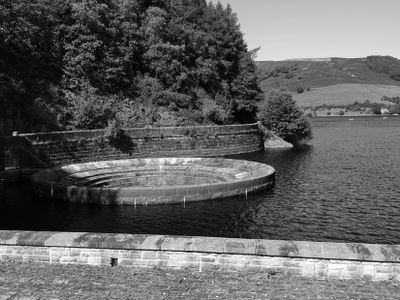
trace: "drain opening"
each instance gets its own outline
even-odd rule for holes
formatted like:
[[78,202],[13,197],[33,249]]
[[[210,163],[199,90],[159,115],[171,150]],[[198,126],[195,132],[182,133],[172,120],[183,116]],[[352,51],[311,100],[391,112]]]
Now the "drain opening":
[[111,258],[111,259],[110,263],[111,267],[118,266],[118,258]]

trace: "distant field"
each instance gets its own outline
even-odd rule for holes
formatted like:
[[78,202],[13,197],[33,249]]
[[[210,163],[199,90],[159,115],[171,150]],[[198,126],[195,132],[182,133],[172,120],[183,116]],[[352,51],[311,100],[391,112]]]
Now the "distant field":
[[[260,86],[262,90],[267,91],[272,88],[278,86],[286,86],[290,91],[294,92],[299,88],[303,88],[304,90],[340,84],[368,84],[391,85],[399,85],[400,81],[396,81],[392,79],[386,74],[372,69],[368,66],[366,58],[332,58],[323,60],[310,60],[269,61],[261,61],[257,62],[257,73],[260,80]],[[398,63],[400,69],[400,60]]]
[[341,105],[352,104],[356,101],[361,102],[368,100],[372,102],[385,103],[380,100],[383,95],[390,97],[400,96],[400,86],[390,85],[360,84],[337,84],[324,87],[312,89],[308,92],[306,91],[301,94],[294,94],[294,98],[299,106],[315,106],[325,104]]

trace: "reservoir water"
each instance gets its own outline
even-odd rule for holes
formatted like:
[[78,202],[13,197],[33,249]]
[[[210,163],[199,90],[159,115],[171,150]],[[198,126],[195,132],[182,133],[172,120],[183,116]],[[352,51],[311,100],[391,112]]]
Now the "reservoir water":
[[309,146],[299,150],[271,151],[235,156],[237,158],[262,162],[272,165],[276,170],[276,187],[271,191],[247,196],[215,201],[158,206],[124,207],[69,204],[33,198],[29,184],[20,184],[8,188],[0,198],[0,229],[78,231],[167,234],[172,235],[193,235],[273,239],[354,242],[400,244],[400,117],[354,117],[352,121],[344,117],[325,117],[312,119],[314,137]]

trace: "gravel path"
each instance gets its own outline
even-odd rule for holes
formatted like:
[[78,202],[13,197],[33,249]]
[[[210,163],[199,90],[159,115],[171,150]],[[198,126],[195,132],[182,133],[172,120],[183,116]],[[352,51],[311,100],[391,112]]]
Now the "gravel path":
[[321,281],[314,279],[309,279],[271,275],[266,272],[198,272],[188,270],[144,269],[133,269],[120,267],[68,265],[52,265],[24,263],[0,262],[0,300],[11,299],[400,299],[400,282],[377,282],[338,280]]

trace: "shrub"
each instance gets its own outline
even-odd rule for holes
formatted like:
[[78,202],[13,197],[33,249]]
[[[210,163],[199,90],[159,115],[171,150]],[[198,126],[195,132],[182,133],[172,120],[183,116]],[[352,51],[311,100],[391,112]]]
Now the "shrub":
[[299,94],[304,92],[304,88],[302,87],[297,87],[296,90],[297,93]]
[[118,123],[115,119],[111,121],[109,121],[108,125],[105,130],[104,134],[104,138],[107,140],[110,145],[118,149],[123,152],[127,152],[131,150],[133,146],[133,143],[130,137],[131,136],[126,135],[125,131],[121,128],[119,127]]
[[390,107],[389,112],[392,114],[400,114],[400,103],[398,104],[396,104]]
[[381,106],[377,103],[373,103],[371,106],[371,112],[374,114],[381,114]]
[[191,102],[191,97],[187,95],[179,93],[168,91],[161,91],[154,95],[153,99],[153,103],[156,105],[161,106],[167,106],[172,104],[180,108],[187,108],[190,106]]
[[68,105],[64,110],[64,115],[62,116],[63,122],[67,123],[67,128],[72,129],[92,129],[105,128],[107,125],[110,119],[114,118],[115,114],[112,108],[115,99],[111,97],[101,96],[97,94],[95,89],[88,85],[85,90],[75,93],[70,92],[66,93],[66,100]]
[[203,99],[202,110],[202,116],[207,119],[217,124],[224,124],[229,118],[229,114],[219,105],[212,99]]
[[121,138],[121,137],[125,135],[123,129],[119,128],[119,127],[116,120],[115,119],[108,122],[108,125],[105,129],[104,133],[104,137],[110,142],[114,141]]
[[264,126],[285,140],[296,145],[305,140],[313,138],[310,124],[304,114],[296,104],[291,94],[286,90],[272,90],[269,94],[266,100],[265,100],[260,104],[259,109],[258,117]]

